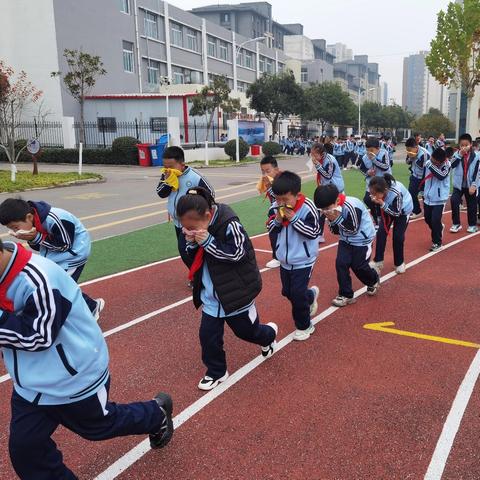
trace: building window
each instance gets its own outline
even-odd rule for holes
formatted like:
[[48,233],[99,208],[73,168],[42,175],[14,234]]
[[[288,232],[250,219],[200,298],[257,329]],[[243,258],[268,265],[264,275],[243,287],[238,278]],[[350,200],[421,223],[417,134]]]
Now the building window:
[[226,42],[220,41],[219,48],[219,58],[226,61],[228,60],[228,46]]
[[246,82],[238,81],[237,84],[237,90],[240,92],[246,92],[248,88],[248,84]]
[[208,37],[208,55],[212,57],[216,57],[217,55],[217,44],[216,40],[210,37]]
[[238,51],[236,61],[237,65],[242,66],[244,63],[244,52],[245,51],[242,50]]
[[117,131],[116,118],[114,117],[98,117],[97,120],[97,127],[100,132],[109,133],[116,133]]
[[150,38],[158,39],[159,37],[158,30],[157,15],[153,14],[149,12],[146,12],[144,21],[144,25],[145,35]]
[[261,56],[260,55],[259,62],[259,66],[260,72],[265,72],[265,58]]
[[247,68],[253,69],[253,53],[246,50],[244,58],[245,62],[244,64],[246,68]]
[[308,81],[308,69],[306,67],[302,67],[301,70],[301,83],[307,83]]
[[230,23],[230,13],[222,13],[221,16],[221,23],[223,24]]
[[120,11],[126,14],[130,14],[130,3],[129,5],[130,0],[119,0],[120,6]]
[[283,72],[285,68],[285,65],[281,63],[278,63],[278,72]]
[[170,27],[171,31],[171,44],[176,46],[183,47],[183,35],[182,28],[181,26],[177,24],[172,22]]
[[201,72],[180,67],[173,66],[173,84],[203,84],[203,76]]
[[186,48],[190,50],[197,51],[198,51],[197,38],[196,32],[194,30],[188,29],[186,31]]
[[134,71],[134,63],[133,44],[132,42],[124,41],[123,42],[123,67],[125,72],[133,73]]
[[274,69],[273,66],[273,60],[270,59],[266,59],[265,62],[265,69],[267,73],[272,74]]
[[150,59],[147,68],[147,73],[148,83],[150,84],[157,85],[159,84],[159,80],[160,62],[151,60]]

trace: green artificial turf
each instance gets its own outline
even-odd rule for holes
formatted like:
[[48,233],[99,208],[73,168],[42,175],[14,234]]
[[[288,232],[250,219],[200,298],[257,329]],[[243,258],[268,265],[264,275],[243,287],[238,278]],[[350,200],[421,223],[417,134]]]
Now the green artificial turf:
[[[83,281],[118,272],[178,255],[176,239],[173,223],[164,223],[152,227],[148,227],[137,231],[93,242],[92,253],[82,276]],[[249,199],[237,202],[231,204],[250,236],[266,232],[265,225],[269,204],[266,200],[258,195]],[[365,191],[365,181],[363,175],[357,170],[343,171],[347,195],[363,198]],[[406,164],[394,164],[394,174],[396,179],[407,185],[409,173]],[[303,191],[308,197],[312,198],[316,183],[312,180],[303,183]]]

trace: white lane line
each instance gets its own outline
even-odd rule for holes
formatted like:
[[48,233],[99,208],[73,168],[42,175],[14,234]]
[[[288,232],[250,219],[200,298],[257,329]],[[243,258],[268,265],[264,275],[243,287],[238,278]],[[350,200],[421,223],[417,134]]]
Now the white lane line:
[[[177,415],[174,419],[174,423],[175,429],[179,427],[208,405],[215,399],[241,380],[254,370],[266,360],[260,354],[230,376],[228,380],[204,395]],[[149,442],[147,438],[125,454],[96,477],[94,480],[113,480],[150,451]],[[458,239],[443,246],[442,249],[436,252],[430,252],[408,263],[405,268],[409,269],[451,247],[480,234],[480,232]],[[316,324],[328,317],[337,311],[339,307],[331,306],[325,310],[313,319],[312,323]],[[293,331],[277,343],[277,352],[285,347],[293,341]],[[396,276],[395,270],[381,277],[380,282],[384,282]],[[363,287],[356,291],[354,296],[358,297],[366,292],[366,287]]]
[[442,476],[457,433],[480,373],[480,349],[476,354],[457,392],[437,443],[427,471],[424,477],[425,480],[440,480]]
[[270,250],[256,248],[254,249],[256,252],[265,253],[272,254],[272,251]]

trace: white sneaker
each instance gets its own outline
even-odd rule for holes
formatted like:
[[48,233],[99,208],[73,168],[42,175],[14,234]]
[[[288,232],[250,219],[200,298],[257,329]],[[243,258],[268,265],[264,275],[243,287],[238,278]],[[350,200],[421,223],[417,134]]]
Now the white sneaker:
[[333,299],[331,304],[337,307],[342,307],[346,306],[350,304],[354,304],[357,300],[354,298],[350,298],[339,295]]
[[214,379],[209,376],[205,375],[200,381],[198,385],[199,390],[207,391],[211,390],[216,387],[221,383],[225,381],[226,381],[229,376],[228,370],[224,376],[218,379]]
[[400,265],[395,267],[395,272],[398,274],[402,274],[406,272],[406,268],[405,263],[403,263]]
[[97,305],[95,309],[92,313],[96,321],[98,322],[100,317],[100,314],[103,310],[105,306],[105,300],[102,298],[98,298],[94,301],[96,301]]
[[321,234],[318,238],[318,243],[321,244],[325,243],[325,237],[322,235]]
[[462,226],[459,224],[453,224],[449,230],[452,233],[456,233],[462,230]]
[[412,220],[418,218],[422,216],[422,213],[421,212],[417,214],[413,213],[410,215],[410,219]]
[[384,262],[382,261],[377,262],[373,261],[371,261],[370,263],[369,261],[369,266],[375,270],[380,274],[380,273],[384,266]]
[[304,330],[300,330],[298,329],[294,332],[294,336],[293,339],[297,341],[303,341],[308,340],[315,330],[315,326],[312,324],[310,324],[310,327]]
[[476,226],[469,226],[467,229],[467,233],[476,233],[478,231],[478,227]]
[[366,292],[368,296],[375,296],[377,293],[380,286],[380,281],[378,281],[372,286],[367,286],[367,290]]
[[264,358],[268,358],[272,356],[275,351],[276,347],[277,344],[276,339],[278,332],[278,325],[272,322],[270,322],[266,324],[271,327],[275,332],[275,338],[273,342],[268,346],[264,347],[261,347],[261,353]]
[[319,288],[316,286],[314,286],[309,289],[313,291],[314,297],[312,304],[310,306],[310,316],[314,316],[316,313],[318,309],[318,304]]
[[272,268],[270,269],[278,268],[280,266],[280,262],[276,259],[271,259],[266,265],[267,268]]
[[467,211],[467,207],[462,204],[460,206],[460,210],[463,211]]

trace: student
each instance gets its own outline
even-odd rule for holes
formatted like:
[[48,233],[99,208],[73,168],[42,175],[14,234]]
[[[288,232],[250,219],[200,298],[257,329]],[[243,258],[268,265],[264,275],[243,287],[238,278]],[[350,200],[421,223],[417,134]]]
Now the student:
[[435,144],[435,148],[445,148],[446,146],[445,135],[442,133],[441,133],[438,138]]
[[464,134],[459,137],[459,151],[454,154],[451,163],[453,182],[453,191],[451,197],[452,219],[453,224],[449,232],[456,233],[462,229],[460,218],[460,205],[464,196],[467,205],[468,233],[473,233],[477,232],[477,194],[478,196],[477,186],[479,185],[480,175],[479,167],[480,157],[472,148],[472,137],[468,134]]
[[47,258],[35,255],[18,244],[0,242],[0,299],[1,317],[0,346],[6,368],[13,381],[9,448],[12,465],[19,478],[23,480],[50,479],[77,479],[75,475],[63,462],[62,455],[51,436],[60,424],[87,440],[98,441],[126,435],[149,434],[151,448],[163,448],[173,436],[172,401],[169,395],[160,392],[150,401],[127,404],[118,404],[108,400],[110,382],[107,345],[99,327],[81,295],[80,289],[64,270]]
[[[317,172],[317,185],[335,184],[340,192],[343,192],[344,188],[344,182],[341,169],[333,155],[328,154],[324,144],[320,143],[315,143],[312,149],[312,161]],[[320,230],[319,243],[325,243],[324,235],[325,215],[320,215]]]
[[261,325],[254,301],[261,291],[262,283],[251,241],[233,210],[227,205],[215,203],[208,190],[198,187],[186,190],[186,194],[178,200],[177,215],[183,227],[187,242],[186,250],[192,261],[189,278],[193,281],[193,301],[196,308],[203,307],[199,334],[202,352],[202,359],[207,369],[205,376],[200,381],[197,387],[201,390],[211,390],[229,377],[223,345],[224,324],[227,323],[236,336],[244,340],[261,346],[262,357],[268,358],[273,354],[278,327],[275,323]]
[[406,140],[405,144],[407,155],[406,161],[409,166],[409,169],[411,174],[409,180],[409,185],[408,189],[411,195],[413,202],[413,211],[410,219],[418,218],[422,212],[418,197],[419,193],[420,184],[424,176],[424,171],[425,163],[430,160],[430,155],[427,150],[418,145],[414,137],[411,137]]
[[356,157],[355,164],[355,166],[357,169],[363,157],[366,153],[366,141],[365,137],[360,137],[356,143],[355,149]]
[[432,245],[430,251],[435,252],[441,248],[444,226],[442,222],[442,217],[444,208],[449,196],[450,184],[449,176],[451,165],[446,156],[445,150],[438,148],[433,151],[430,161],[425,162],[424,177],[420,185],[420,189],[423,190],[424,206],[424,215],[425,221],[431,230]]
[[276,257],[281,262],[280,273],[282,285],[282,295],[288,298],[292,306],[292,315],[296,328],[293,339],[300,341],[307,340],[315,330],[310,318],[316,313],[318,307],[317,302],[319,291],[317,286],[307,288],[318,253],[318,238],[320,231],[319,214],[313,203],[301,193],[301,178],[296,174],[289,171],[283,171],[274,181],[272,187],[276,200],[272,207],[272,213],[268,226],[270,236],[276,239]]
[[421,134],[422,133],[416,132],[413,135],[413,136],[415,139],[417,145],[419,146],[423,146],[423,138]]
[[368,190],[370,181],[374,176],[382,176],[386,174],[391,174],[391,168],[388,154],[385,150],[380,148],[380,143],[378,139],[374,138],[369,138],[366,142],[365,148],[366,146],[367,153],[364,155],[360,164],[360,169],[366,178],[366,192],[363,200],[364,202],[370,210],[375,224],[378,224],[379,211],[376,204],[373,203]]
[[360,281],[367,286],[367,295],[371,296],[376,295],[380,284],[379,275],[369,264],[372,248],[372,243],[375,236],[375,229],[372,219],[363,203],[356,198],[346,196],[340,193],[334,184],[317,187],[314,196],[315,204],[327,218],[332,232],[340,236],[337,253],[336,264],[337,278],[339,285],[338,295],[332,302],[333,306],[342,307],[355,302],[350,273],[350,268]]
[[343,168],[344,158],[344,145],[341,139],[336,140],[338,139],[335,137],[333,139],[333,155],[337,161],[338,165],[342,168]]
[[382,177],[374,177],[371,181],[369,187],[370,194],[373,202],[379,205],[381,213],[381,220],[376,237],[376,244],[374,260],[371,265],[374,268],[380,273],[384,263],[384,256],[387,240],[391,227],[393,227],[393,245],[395,272],[399,274],[405,273],[404,250],[405,233],[408,225],[409,217],[413,210],[413,203],[411,195],[404,185],[400,182],[395,180],[391,174],[386,174]]
[[345,144],[345,148],[344,161],[343,169],[346,170],[350,160],[351,162],[353,167],[354,161],[354,157],[353,159],[354,154],[355,144],[354,136],[350,135],[346,140]]
[[430,135],[427,140],[427,142],[424,147],[430,155],[432,154],[435,148],[435,138],[431,135]]
[[[270,201],[270,205],[274,203],[275,197],[271,188],[273,180],[281,173],[279,169],[277,160],[272,156],[265,156],[260,162],[260,166],[262,174],[262,177],[257,187],[260,194],[265,194]],[[266,265],[267,268],[277,268],[280,266],[280,262],[275,258],[275,241],[271,239],[272,254],[272,258]]]
[[165,149],[163,156],[164,174],[163,172],[156,191],[160,198],[168,198],[168,202],[167,206],[169,218],[173,220],[177,239],[178,250],[184,264],[190,269],[191,264],[191,260],[186,251],[186,241],[178,218],[176,214],[176,206],[178,201],[186,192],[190,188],[199,186],[208,190],[214,198],[215,193],[213,189],[202,175],[198,172],[185,164],[184,152],[181,147],[173,146]]
[[[89,233],[77,217],[67,211],[52,206],[45,202],[26,201],[19,198],[8,198],[0,206],[0,223],[8,228],[13,236],[17,239],[27,241],[30,247],[41,255],[56,263],[71,276],[77,283],[90,254],[91,248],[91,241]],[[95,300],[90,298],[87,294],[83,293],[83,297],[97,321],[105,305],[105,301],[101,297]]]

